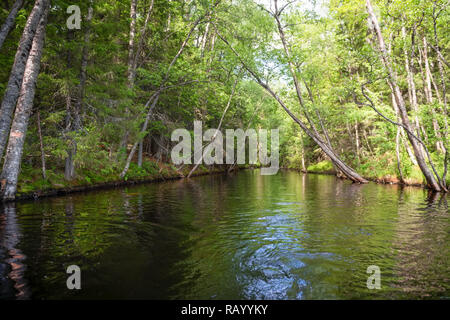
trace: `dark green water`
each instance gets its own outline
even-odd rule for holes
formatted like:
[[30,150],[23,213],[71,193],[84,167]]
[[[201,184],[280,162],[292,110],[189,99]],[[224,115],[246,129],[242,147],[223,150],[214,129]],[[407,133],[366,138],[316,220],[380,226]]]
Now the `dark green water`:
[[[446,196],[439,195],[431,196],[423,189],[371,184],[360,186],[328,176],[281,172],[275,176],[261,176],[256,169],[229,176],[206,176],[184,181],[176,181],[80,194],[15,204],[0,209],[0,299],[24,298],[43,299],[69,298],[216,299],[363,299],[450,298],[450,218]],[[81,290],[68,290],[66,286],[66,267],[77,264],[81,269]],[[369,290],[366,285],[369,265],[377,265],[381,271],[381,290]]]

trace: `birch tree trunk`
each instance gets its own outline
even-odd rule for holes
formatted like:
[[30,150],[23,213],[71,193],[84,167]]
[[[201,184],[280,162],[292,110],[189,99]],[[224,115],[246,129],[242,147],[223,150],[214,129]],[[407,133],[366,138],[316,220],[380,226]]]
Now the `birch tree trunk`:
[[300,134],[301,152],[301,170],[303,173],[307,173],[307,170],[305,162],[305,149],[303,141],[303,136],[301,132]]
[[[422,80],[423,85],[425,86],[426,80],[425,78],[425,74],[423,64],[423,55],[421,54],[420,47],[419,47],[418,61],[419,69],[420,67],[420,72]],[[428,141],[428,137],[427,133],[422,125],[418,121],[418,127],[417,134],[418,136],[422,135],[424,140],[427,142]],[[425,99],[422,98],[422,100],[423,104],[427,104],[426,99],[425,93],[424,95],[424,97]],[[424,88],[424,93],[428,90]]]
[[[130,15],[130,20],[129,43],[127,69],[127,86],[130,90],[134,87],[135,75],[134,60],[136,28],[136,18],[137,0],[131,0]],[[121,146],[126,150],[127,148],[129,137],[129,131],[127,127],[122,138]],[[125,118],[128,119],[130,112],[128,107],[125,107]]]
[[397,103],[402,123],[408,130],[407,134],[414,151],[418,164],[430,188],[436,191],[441,191],[442,189],[440,185],[429,168],[421,152],[419,143],[412,134],[412,127],[407,112],[403,97],[397,82],[397,76],[392,67],[390,58],[387,52],[383,36],[376,16],[373,10],[370,0],[366,0],[366,6],[369,16],[369,20],[373,26],[377,38],[382,60],[388,72],[388,79],[393,89],[393,93]]
[[416,114],[414,118],[414,123],[417,131],[420,127],[420,122],[418,116],[417,117],[418,108],[417,93],[414,78],[413,61],[409,59],[408,51],[406,45],[406,29],[403,25],[402,30],[402,36],[405,43],[403,49],[405,60],[405,69],[407,74],[408,92],[409,101],[412,109]]
[[24,0],[16,0],[6,20],[3,24],[0,29],[0,50],[7,36],[14,26],[16,17],[18,12],[23,5]]
[[[426,37],[424,35],[423,40],[423,50],[422,52],[425,69],[425,93],[427,104],[433,105],[432,84],[432,76],[429,63],[428,56],[428,46]],[[436,114],[433,106],[432,109],[432,120],[433,128],[435,135],[437,139],[436,144],[436,149],[440,152],[444,152],[444,147],[441,136],[440,132],[440,128],[438,122],[436,118]]]
[[130,16],[131,20],[130,25],[129,42],[128,63],[128,70],[127,74],[128,80],[128,87],[131,88],[134,86],[135,73],[134,62],[135,47],[136,27],[136,16],[137,4],[137,0],[131,0]]
[[36,83],[39,72],[45,36],[45,32],[47,21],[47,17],[49,9],[49,2],[43,1],[43,11],[32,45],[25,69],[20,94],[11,128],[9,140],[2,172],[1,176],[2,182],[2,196],[3,200],[13,200],[15,197],[24,143],[30,115],[32,110]]
[[0,109],[0,158],[3,156],[7,142],[13,114],[21,88],[25,69],[35,33],[39,23],[45,5],[47,5],[47,0],[36,0],[35,4],[28,18],[16,53],[15,58]]
[[[345,163],[334,153],[333,149],[322,140],[309,116],[303,100],[299,82],[293,65],[289,48],[283,29],[280,19],[281,11],[278,10],[278,1],[274,0],[275,10],[275,14],[271,15],[275,18],[277,24],[278,30],[289,66],[292,77],[294,81],[297,97],[306,117],[312,128],[313,132],[310,131],[298,118],[294,116],[290,110],[288,112],[295,121],[301,126],[303,130],[307,129],[305,132],[312,138],[327,155],[331,160],[342,172],[346,176],[354,182],[367,183],[367,181],[363,178],[353,169]],[[279,97],[272,91],[272,94],[278,101]],[[288,109],[283,102],[282,106],[287,111]],[[269,86],[265,85],[267,91],[268,87]]]
[[[205,49],[209,33],[210,23],[211,22],[207,22],[204,35],[203,36],[201,44],[201,55],[203,58],[205,51]],[[209,16],[208,18],[210,18]]]
[[448,67],[449,65],[441,53],[439,45],[439,41],[437,31],[437,19],[438,17],[435,13],[436,7],[436,3],[434,3],[433,8],[433,25],[435,46],[434,48],[437,54],[438,58],[438,67],[441,80],[443,103],[444,125],[444,147],[445,151],[444,162],[444,171],[442,179],[446,184],[446,179],[448,167],[449,161],[450,163],[449,151],[448,126],[447,96],[446,95],[446,76],[444,72],[444,67],[443,65],[445,62]]

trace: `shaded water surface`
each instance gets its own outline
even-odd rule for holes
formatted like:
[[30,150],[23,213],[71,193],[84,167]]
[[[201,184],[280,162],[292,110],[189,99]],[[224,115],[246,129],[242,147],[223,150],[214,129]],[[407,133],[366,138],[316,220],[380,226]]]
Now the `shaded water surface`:
[[[247,170],[231,176],[206,176],[184,181],[177,181],[86,193],[7,205],[0,209],[0,299],[113,298],[177,299],[295,299],[450,298],[450,219],[447,201],[449,196],[430,195],[423,189],[371,184],[360,186],[328,176],[281,172],[275,176],[261,176],[258,171]],[[66,286],[66,267],[77,264],[81,269],[81,290],[68,290]],[[372,264],[381,269],[381,290],[367,289],[367,268]]]

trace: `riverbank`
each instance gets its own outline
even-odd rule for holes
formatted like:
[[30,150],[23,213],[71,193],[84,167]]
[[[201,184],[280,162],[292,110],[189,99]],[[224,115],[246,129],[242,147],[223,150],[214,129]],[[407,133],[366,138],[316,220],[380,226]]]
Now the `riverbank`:
[[[45,180],[40,177],[33,177],[23,178],[19,183],[15,201],[35,199],[54,196],[60,196],[72,193],[82,192],[100,189],[104,189],[132,185],[181,179],[187,176],[192,168],[192,166],[188,166],[178,169],[172,165],[155,161],[144,161],[143,166],[140,168],[133,164],[124,179],[120,179],[119,172],[113,172],[109,173],[99,171],[95,173],[89,172],[80,172],[75,180],[69,181],[65,181],[62,173],[58,174],[50,172],[50,175]],[[227,168],[220,166],[208,166],[200,165],[191,176],[191,177],[223,173]],[[235,170],[239,170],[238,166]]]
[[[192,166],[185,166],[180,169],[175,168],[173,165],[151,160],[145,160],[141,169],[133,163],[128,173],[124,179],[120,179],[119,175],[120,170],[112,172],[107,172],[100,169],[94,172],[92,170],[86,171],[80,171],[75,179],[71,181],[66,181],[62,173],[57,174],[50,171],[46,179],[42,179],[39,175],[30,175],[30,173],[25,171],[18,185],[18,191],[16,195],[16,201],[20,200],[35,199],[44,197],[57,196],[73,193],[131,185],[181,179],[188,175]],[[362,172],[364,178],[372,182],[379,184],[391,184],[427,188],[418,172],[412,171],[409,177],[404,178],[403,183],[396,175],[388,174],[383,175],[369,174],[366,172]],[[312,174],[320,174],[333,175],[345,179],[347,178],[343,176],[339,176],[332,166],[331,162],[324,161],[308,166],[306,171],[298,168],[288,167],[281,169],[292,170]],[[197,169],[191,176],[198,176],[223,173],[228,169],[224,166],[207,166],[201,165]],[[239,168],[246,168],[244,165]]]
[[[362,177],[369,181],[379,184],[391,184],[406,186],[418,187],[427,189],[428,188],[424,181],[422,174],[419,168],[414,167],[408,172],[408,176],[403,177],[403,182],[396,174],[385,172],[380,172],[374,168],[368,167],[364,167],[362,168],[358,168],[356,171],[360,173]],[[308,166],[306,170],[291,167],[287,169],[289,169],[312,174],[321,174],[334,175],[340,178],[347,179],[345,176],[340,176],[333,166],[331,162],[327,161],[323,161],[309,166]]]

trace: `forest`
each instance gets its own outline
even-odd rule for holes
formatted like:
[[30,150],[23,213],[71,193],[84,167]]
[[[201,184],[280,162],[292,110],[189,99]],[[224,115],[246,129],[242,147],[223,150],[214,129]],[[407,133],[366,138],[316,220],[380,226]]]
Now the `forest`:
[[[177,166],[170,162],[171,134],[176,128],[186,128],[192,133],[194,120],[202,121],[204,128],[280,128],[280,167],[315,173],[332,173],[357,183],[377,182],[424,186],[435,192],[448,192],[450,184],[449,173],[448,105],[450,32],[449,0],[443,0],[166,0],[1,0],[0,5],[0,113],[1,199],[10,201],[23,194],[39,194],[48,190],[94,185],[117,181],[134,181],[192,175],[193,167]],[[199,172],[224,171],[235,166],[223,165],[213,169],[200,165]]]

